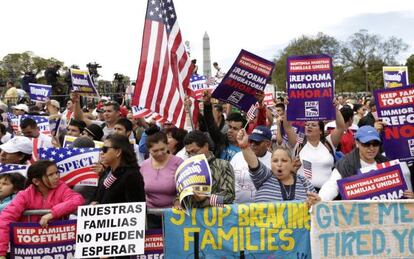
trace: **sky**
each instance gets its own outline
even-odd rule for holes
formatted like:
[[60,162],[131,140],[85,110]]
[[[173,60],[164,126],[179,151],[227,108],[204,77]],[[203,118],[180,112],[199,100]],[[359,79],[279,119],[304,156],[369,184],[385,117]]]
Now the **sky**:
[[[366,29],[371,33],[379,34],[385,39],[391,36],[402,38],[410,47],[408,51],[399,56],[402,64],[406,58],[414,53],[414,1],[406,0],[349,0],[345,1],[325,0],[299,0],[293,1],[264,0],[174,0],[178,22],[180,26],[183,39],[190,42],[191,58],[196,60],[202,72],[202,40],[206,31],[210,37],[211,61],[219,63],[223,70],[228,70],[242,48],[270,60],[292,40],[302,35],[314,35],[321,32],[342,40],[361,29]],[[75,64],[86,70],[86,63],[95,62],[103,66],[99,71],[101,79],[112,80],[114,73],[121,73],[135,79],[137,74],[146,6],[146,0],[75,0],[67,1],[57,0],[15,0],[0,2],[1,15],[0,58],[10,53],[18,53],[31,50],[36,55],[46,58],[53,57],[64,62],[68,66]]]

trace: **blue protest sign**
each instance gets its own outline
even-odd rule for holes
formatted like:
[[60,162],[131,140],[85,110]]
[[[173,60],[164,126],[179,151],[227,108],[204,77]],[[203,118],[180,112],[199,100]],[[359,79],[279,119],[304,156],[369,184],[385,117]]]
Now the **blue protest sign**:
[[289,103],[287,110],[287,118],[289,121],[330,120],[335,120],[335,110],[332,104],[334,98],[333,75],[333,71],[332,58],[327,55],[308,55],[306,56],[292,56],[287,58],[287,84]]
[[48,85],[39,84],[29,83],[30,95],[30,100],[36,102],[36,101],[41,102],[46,102],[47,98],[48,99],[51,94],[51,90],[52,86]]
[[95,95],[99,96],[98,92],[95,87],[91,77],[88,71],[84,71],[76,69],[71,69],[72,91],[75,92],[85,95]]
[[388,67],[383,67],[383,71],[384,85],[385,88],[391,88],[405,86],[409,84],[408,79],[408,69],[406,66],[402,66],[392,67],[386,66]]
[[241,51],[231,68],[217,87],[213,92],[212,97],[231,104],[244,112],[248,112],[249,110],[257,101],[255,96],[257,91],[263,92],[274,67],[274,63],[246,51],[242,49]]

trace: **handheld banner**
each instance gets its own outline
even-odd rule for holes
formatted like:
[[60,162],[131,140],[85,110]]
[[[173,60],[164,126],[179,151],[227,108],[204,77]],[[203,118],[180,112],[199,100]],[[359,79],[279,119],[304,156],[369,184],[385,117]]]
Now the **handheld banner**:
[[51,94],[52,86],[50,85],[39,84],[29,83],[30,91],[30,97],[31,101],[36,102],[46,102],[48,98],[49,98]]
[[390,66],[385,66],[384,68],[383,66],[383,71],[384,87],[387,88],[393,88],[398,87],[405,86],[409,84],[408,77],[408,68],[405,66],[398,66],[394,67]]
[[99,158],[99,153],[100,149],[96,148],[39,148],[38,152],[40,159],[52,160],[56,163],[60,173],[60,179],[65,182],[69,186],[73,186],[77,184],[81,185],[90,186],[97,186],[98,180],[98,175],[92,168],[93,164],[98,162]]
[[11,229],[10,248],[11,258],[23,258],[27,259],[44,258],[74,258],[76,235],[76,220],[69,220],[65,221],[51,221],[46,228],[41,226],[37,223],[19,222],[10,224]]
[[225,205],[224,207],[210,207],[199,209],[193,208],[188,216],[182,211],[172,209],[164,212],[164,250],[166,258],[296,258],[310,258],[310,238],[309,234],[310,224],[310,218],[307,205],[302,202],[283,202],[281,203],[258,203]]
[[414,160],[414,85],[413,85],[403,87],[387,89],[383,89],[374,91],[378,116],[387,125],[382,132],[383,147],[388,158],[393,159],[399,159],[402,161],[410,161]]
[[141,255],[131,256],[131,259],[160,259],[164,258],[164,247],[163,240],[164,240],[163,236],[162,229],[149,229],[145,231],[145,251],[144,255]]
[[133,203],[121,203],[97,205],[85,206],[78,207],[76,250],[75,255],[76,258],[97,258],[116,256],[122,256],[144,254],[145,226],[145,202],[135,202]]
[[84,71],[76,69],[71,69],[72,91],[78,93],[82,95],[95,95],[99,97],[99,94],[95,87],[91,77],[88,71]]
[[332,58],[327,55],[308,55],[306,56],[292,56],[287,58],[287,84],[289,103],[287,110],[287,118],[289,121],[328,120],[335,120],[335,109],[332,104],[334,97],[333,71]]
[[343,200],[367,199],[378,200],[386,200],[399,199],[403,197],[403,192],[408,189],[400,165],[394,165],[364,173],[341,179],[337,181],[340,193]]
[[20,123],[21,121],[21,115],[17,116],[11,113],[7,113],[8,119],[10,121],[10,125],[13,131],[13,134],[18,136],[21,135]]
[[185,197],[193,195],[195,190],[196,191],[206,195],[210,195],[212,183],[211,174],[210,168],[207,160],[204,154],[200,155],[193,156],[185,160],[178,168],[175,174],[176,188],[179,195],[179,200],[181,205],[182,203],[183,208],[188,209],[185,201]]
[[27,177],[27,173],[28,165],[12,164],[0,164],[0,175],[3,174],[15,173],[19,173],[25,177]]
[[[67,148],[71,148],[74,142],[77,138],[77,137],[65,135],[63,143],[63,147]],[[104,142],[100,141],[95,141],[94,139],[95,148],[102,148],[104,144]]]
[[263,92],[270,76],[274,68],[274,63],[248,52],[242,49],[236,60],[221,82],[213,92],[212,97],[231,104],[244,112],[248,112],[249,110],[257,101],[255,96],[257,91]]
[[152,115],[153,114],[150,109],[149,109],[142,107],[132,106],[132,110],[133,118],[135,119],[144,118]]
[[312,259],[373,258],[414,258],[414,249],[412,245],[412,241],[414,233],[414,204],[408,200],[400,200],[398,201],[347,201],[323,202],[316,204],[312,211],[311,241],[312,255]]
[[207,79],[207,76],[195,74],[191,76],[190,81],[190,88],[192,96],[197,100],[202,100],[204,91],[207,90],[211,93],[215,90],[218,84],[216,83],[215,78],[212,77]]

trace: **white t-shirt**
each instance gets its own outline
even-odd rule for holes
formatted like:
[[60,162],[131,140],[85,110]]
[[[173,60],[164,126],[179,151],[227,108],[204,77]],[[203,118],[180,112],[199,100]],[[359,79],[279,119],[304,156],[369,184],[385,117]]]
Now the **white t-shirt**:
[[[328,180],[331,174],[332,170],[334,166],[334,158],[327,148],[323,143],[319,141],[318,146],[315,147],[308,142],[304,145],[299,154],[299,157],[302,164],[297,173],[302,176],[306,178],[311,182],[313,186],[317,188],[321,188],[324,183]],[[329,135],[325,140],[331,143]],[[298,148],[299,144],[296,144],[295,150]],[[334,146],[331,144],[332,148]]]
[[[336,181],[342,179],[342,177],[337,169],[335,168],[332,172],[332,173],[329,179],[322,187],[319,193],[319,195],[322,201],[332,201],[339,193],[339,188]],[[412,186],[410,176],[410,172],[408,167],[406,163],[402,162],[403,163],[400,163],[403,175],[405,179],[408,189],[408,190],[412,191]],[[370,166],[374,166],[378,163],[375,162],[370,164],[365,162],[362,160],[360,160],[361,165],[361,169],[362,168]]]
[[[38,139],[37,137],[37,147],[40,148],[46,148],[53,147],[52,140],[52,138],[50,136],[40,133]],[[36,140],[32,140],[34,141],[35,144]]]
[[[245,203],[254,202],[254,198],[256,191],[256,189],[250,177],[248,165],[244,158],[244,157],[241,151],[234,155],[230,162],[234,170],[235,178],[235,198],[234,203]],[[266,167],[271,168],[271,152],[267,152],[263,157],[258,157],[258,160],[263,163]]]

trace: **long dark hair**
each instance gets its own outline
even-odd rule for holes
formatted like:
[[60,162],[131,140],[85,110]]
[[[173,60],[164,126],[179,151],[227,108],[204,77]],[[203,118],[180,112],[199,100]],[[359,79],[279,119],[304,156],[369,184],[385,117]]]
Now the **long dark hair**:
[[35,178],[40,179],[47,173],[47,169],[51,166],[53,166],[57,167],[56,163],[52,161],[46,160],[38,160],[29,167],[27,173],[27,186],[29,186]]
[[130,143],[129,138],[123,135],[117,134],[111,134],[105,139],[110,141],[113,147],[121,150],[121,160],[120,165],[124,167],[134,167],[132,168],[138,167],[138,165],[136,155],[132,144]]

